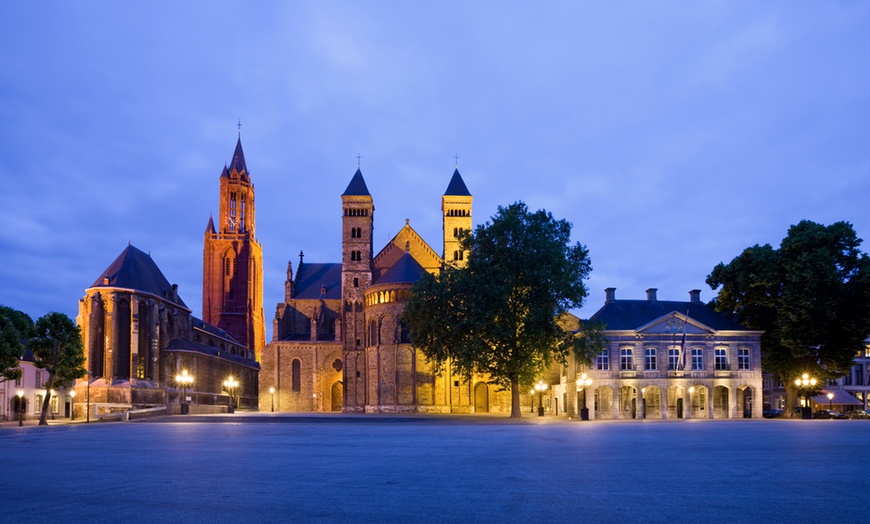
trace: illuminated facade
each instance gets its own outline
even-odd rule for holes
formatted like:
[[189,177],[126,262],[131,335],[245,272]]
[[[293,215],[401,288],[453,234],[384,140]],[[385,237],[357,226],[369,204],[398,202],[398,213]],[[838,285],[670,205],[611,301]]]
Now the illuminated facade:
[[171,285],[149,255],[129,244],[118,257],[85,292],[85,296],[79,302],[77,324],[81,329],[89,378],[76,381],[76,417],[84,416],[88,405],[93,409],[92,417],[131,409],[178,404],[178,394],[174,378],[184,368],[196,378],[188,393],[194,404],[225,406],[229,400],[221,382],[231,375],[239,380],[241,405],[256,405],[258,366],[251,351],[225,331],[194,317],[179,295],[177,285]]
[[313,263],[305,261],[301,252],[294,279],[292,263],[288,263],[284,302],[277,305],[273,326],[273,338],[263,352],[260,379],[260,409],[282,411],[407,412],[510,412],[509,392],[500,392],[482,376],[456,376],[448,371],[439,376],[434,373],[433,365],[409,342],[407,329],[399,319],[410,289],[425,271],[436,273],[446,261],[462,265],[466,257],[458,246],[460,232],[470,230],[472,223],[472,198],[457,168],[441,201],[444,239],[440,256],[407,222],[380,251],[374,252],[373,237],[375,204],[359,168],[342,195],[342,261],[338,263]]
[[574,363],[564,367],[554,395],[569,416],[579,416],[584,404],[591,419],[755,418],[762,417],[761,331],[748,330],[701,303],[699,290],[691,290],[689,302],[657,300],[656,289],[648,289],[647,300],[616,300],[614,287],[606,290],[606,303],[589,319],[604,323],[608,345],[588,367]]
[[265,335],[262,291],[263,287],[262,248],[255,235],[256,227],[254,186],[248,172],[241,143],[239,137],[230,165],[223,168],[220,179],[218,224],[210,216],[204,236],[203,263],[203,284],[202,313],[204,321],[225,330],[243,345],[252,349],[258,362],[265,343]]

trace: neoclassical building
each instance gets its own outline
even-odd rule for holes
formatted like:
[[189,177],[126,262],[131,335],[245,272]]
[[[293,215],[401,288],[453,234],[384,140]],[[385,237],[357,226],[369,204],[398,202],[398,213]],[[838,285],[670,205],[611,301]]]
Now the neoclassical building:
[[760,340],[762,332],[747,329],[701,303],[700,290],[689,291],[690,301],[659,301],[656,288],[647,290],[647,300],[617,300],[614,288],[607,288],[605,303],[590,319],[604,324],[608,345],[589,366],[572,362],[564,367],[554,393],[569,416],[581,417],[584,405],[592,419],[631,419],[722,418],[761,417],[763,408]]
[[500,391],[483,376],[456,376],[448,370],[437,376],[433,366],[410,342],[407,329],[400,318],[411,288],[424,272],[437,272],[446,263],[463,265],[466,255],[459,247],[459,235],[472,227],[472,198],[458,170],[454,172],[441,201],[443,240],[440,254],[418,235],[407,220],[392,239],[378,251],[374,249],[373,236],[375,204],[361,172],[358,168],[341,197],[341,262],[314,263],[305,260],[301,252],[294,276],[292,261],[288,265],[284,301],[277,305],[273,323],[273,337],[262,353],[260,380],[260,409],[282,411],[409,412],[510,412],[509,392]]
[[[253,352],[224,330],[195,318],[178,293],[178,287],[169,283],[149,254],[129,244],[85,292],[85,296],[80,300],[77,321],[82,333],[88,378],[76,382],[76,417],[85,416],[86,405],[91,405],[92,415],[179,403],[175,375],[186,369],[195,379],[187,393],[194,404],[227,406],[230,394],[237,395],[242,406],[256,406],[258,367]],[[238,391],[227,391],[222,384],[231,375],[239,382]]]

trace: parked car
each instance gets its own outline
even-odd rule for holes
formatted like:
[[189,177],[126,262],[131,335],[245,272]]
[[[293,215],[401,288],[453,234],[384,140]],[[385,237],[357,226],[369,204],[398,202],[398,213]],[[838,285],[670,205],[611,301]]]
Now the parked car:
[[870,419],[870,411],[866,410],[855,410],[848,413],[848,418],[853,419]]
[[813,413],[813,419],[845,419],[849,417],[835,410],[820,410]]
[[766,418],[777,418],[782,416],[783,414],[783,410],[779,409],[768,409],[770,410],[765,410],[763,413],[763,417]]

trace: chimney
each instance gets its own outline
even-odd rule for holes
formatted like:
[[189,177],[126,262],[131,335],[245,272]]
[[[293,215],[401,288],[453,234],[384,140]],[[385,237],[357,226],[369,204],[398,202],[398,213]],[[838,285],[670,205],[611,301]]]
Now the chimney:
[[657,300],[656,294],[657,290],[657,288],[650,288],[646,290],[647,296],[647,300],[651,302],[656,302]]
[[690,302],[693,303],[701,303],[701,300],[700,296],[701,290],[697,289],[694,289],[689,291],[690,298]]
[[607,288],[605,289],[606,297],[605,304],[607,304],[615,301],[615,294],[616,288]]

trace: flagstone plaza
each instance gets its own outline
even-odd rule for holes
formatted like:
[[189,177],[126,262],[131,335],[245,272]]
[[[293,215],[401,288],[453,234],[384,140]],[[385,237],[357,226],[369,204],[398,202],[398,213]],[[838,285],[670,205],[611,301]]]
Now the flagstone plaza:
[[506,522],[866,522],[868,499],[863,481],[870,468],[870,422],[857,420],[759,420],[608,422],[582,422],[546,417],[513,421],[498,417],[293,416],[266,413],[219,417],[168,417],[159,421],[85,424],[1,429],[3,522]]

